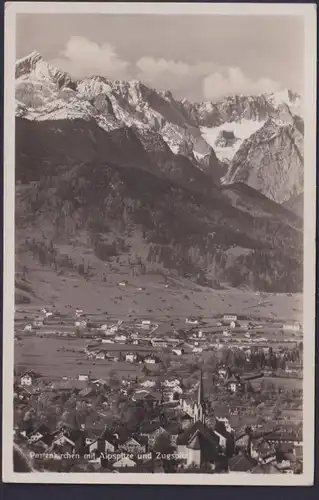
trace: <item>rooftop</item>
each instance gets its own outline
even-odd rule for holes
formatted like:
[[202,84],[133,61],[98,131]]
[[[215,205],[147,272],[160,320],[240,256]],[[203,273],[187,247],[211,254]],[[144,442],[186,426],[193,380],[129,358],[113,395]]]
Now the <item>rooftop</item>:
[[240,454],[232,457],[229,461],[229,469],[230,471],[241,472],[248,472],[252,470],[257,464],[258,462],[254,459],[245,454]]

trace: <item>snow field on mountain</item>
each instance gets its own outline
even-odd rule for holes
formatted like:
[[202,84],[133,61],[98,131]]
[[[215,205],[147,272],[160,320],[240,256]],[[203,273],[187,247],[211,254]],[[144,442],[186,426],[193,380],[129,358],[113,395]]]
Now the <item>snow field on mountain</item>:
[[[223,160],[231,161],[235,154],[242,144],[244,140],[249,137],[264,125],[265,121],[244,120],[244,119],[239,122],[229,122],[216,127],[201,127],[201,134],[205,141],[214,149],[218,159]],[[237,140],[234,145],[227,147],[223,147],[216,145],[216,141],[221,131],[233,132]]]

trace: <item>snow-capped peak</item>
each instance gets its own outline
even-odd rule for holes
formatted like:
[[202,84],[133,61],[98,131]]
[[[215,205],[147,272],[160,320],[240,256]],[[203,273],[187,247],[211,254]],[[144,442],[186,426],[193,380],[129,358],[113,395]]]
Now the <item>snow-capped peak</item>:
[[25,57],[19,59],[16,61],[16,65],[30,61],[42,59],[42,57],[38,51],[34,50],[26,56],[23,56]]
[[266,95],[267,99],[276,110],[284,105],[289,106],[292,114],[301,116],[303,115],[302,110],[302,100],[300,95],[294,92],[289,89],[283,89],[283,90],[270,94]]
[[36,51],[33,51],[27,56],[21,59],[16,62],[16,70],[15,72],[16,80],[29,80],[41,82],[46,81],[56,84],[60,88],[67,85],[71,85],[72,81],[71,77],[65,72],[61,71],[44,60],[40,54]]
[[32,52],[26,56],[16,61],[16,78],[18,78],[27,73],[31,72],[39,61],[43,61],[42,56],[36,51]]
[[277,106],[283,103],[286,104],[290,105],[300,101],[301,100],[301,96],[299,94],[295,93],[289,89],[283,89],[283,90],[269,94],[267,94],[267,98],[273,103],[273,105]]

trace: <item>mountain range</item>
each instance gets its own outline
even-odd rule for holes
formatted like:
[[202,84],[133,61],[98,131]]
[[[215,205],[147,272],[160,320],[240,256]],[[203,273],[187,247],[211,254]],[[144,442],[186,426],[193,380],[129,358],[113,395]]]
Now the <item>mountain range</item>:
[[291,197],[302,196],[303,172],[303,125],[300,96],[289,91],[259,96],[233,96],[216,103],[192,103],[186,100],[176,101],[169,91],[156,91],[137,81],[114,81],[97,75],[78,81],[44,61],[36,51],[16,63],[16,216],[19,251],[32,251],[47,264],[57,265],[60,244],[71,244],[92,249],[96,257],[102,261],[112,259],[122,264],[129,256],[136,255],[141,263],[140,272],[150,272],[158,268],[188,275],[211,286],[244,286],[271,291],[299,291],[302,283],[302,219],[292,211],[288,203]]

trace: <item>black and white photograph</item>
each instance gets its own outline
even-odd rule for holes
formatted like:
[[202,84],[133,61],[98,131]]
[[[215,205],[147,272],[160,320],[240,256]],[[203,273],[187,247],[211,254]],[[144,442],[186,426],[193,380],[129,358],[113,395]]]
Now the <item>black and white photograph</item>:
[[9,482],[43,482],[173,484],[312,485],[314,469],[315,214],[316,164],[316,8],[310,4],[195,4],[8,2],[6,6],[5,50],[4,259],[4,344],[3,479]]

